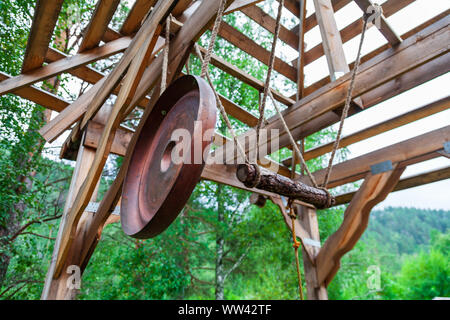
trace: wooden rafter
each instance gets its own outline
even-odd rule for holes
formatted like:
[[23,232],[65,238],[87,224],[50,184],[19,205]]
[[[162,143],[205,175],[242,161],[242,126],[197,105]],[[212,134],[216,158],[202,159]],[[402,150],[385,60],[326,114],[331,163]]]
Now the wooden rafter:
[[[80,67],[100,59],[103,59],[122,51],[126,49],[130,44],[132,38],[124,37],[108,43],[100,47],[96,48],[68,57],[59,60],[51,63],[40,68],[35,69],[25,74],[21,74],[17,76],[1,82],[0,85],[0,95],[12,92],[15,90],[31,85],[37,82],[45,80],[57,75]],[[56,51],[53,48],[52,51]]]
[[[436,182],[445,180],[450,178],[450,167],[434,170],[424,173],[419,174],[400,180],[394,188],[392,192],[404,190]],[[355,196],[356,192],[351,192],[349,193],[343,194],[336,197],[336,206],[345,204],[350,202],[354,196]]]
[[[225,22],[222,22],[219,31],[219,36],[220,36],[238,48],[252,56],[261,62],[267,65],[269,61],[270,56],[270,52],[249,38],[238,30],[231,26]],[[274,70],[281,74],[292,81],[296,82],[296,78],[297,74],[296,68],[290,65],[286,62],[277,57],[276,56],[274,64]]]
[[[317,18],[315,14],[316,13],[313,13],[306,18],[305,23],[305,27],[304,31],[305,33],[311,30],[315,27],[317,26]],[[332,8],[333,8],[335,12],[339,10],[354,0],[332,0]],[[299,31],[300,25],[297,25],[290,30],[298,35]]]
[[83,39],[81,43],[79,49],[79,53],[97,47],[101,41],[104,34],[121,0],[98,0],[97,4],[90,22],[86,28],[83,33]]
[[236,0],[225,10],[225,14],[229,14],[233,12],[247,8],[253,6],[258,3],[264,1],[262,0]]
[[[72,207],[68,212],[62,236],[56,263],[54,276],[59,276],[64,263],[75,235],[78,222],[92,195],[95,186],[100,176],[110,150],[111,144],[116,130],[120,123],[121,113],[126,107],[129,96],[132,92],[135,84],[139,81],[143,63],[148,57],[148,52],[152,52],[159,34],[157,26],[171,9],[174,0],[168,0],[163,2],[159,1],[155,8],[137,35],[119,63],[113,71],[109,74],[99,95],[94,96],[90,105],[91,114],[95,115],[96,111],[95,108],[99,107],[104,101],[103,95],[109,94],[114,88],[117,81],[115,77],[120,78],[122,73],[129,67],[126,78],[106,124],[92,165],[89,170],[88,174],[76,197]],[[91,119],[85,115],[85,119]]]
[[[236,78],[249,85],[261,92],[264,90],[264,82],[248,74],[232,64],[217,56],[213,54],[211,56],[211,64],[217,67],[226,73],[235,77]],[[277,91],[273,89],[271,89],[274,99],[288,106],[292,105],[296,102],[290,98],[286,97]],[[201,47],[199,48],[203,53],[207,50]]]
[[[398,48],[385,51],[373,59],[361,65],[356,81],[354,96],[359,96],[384,84],[407,72],[416,68],[434,59],[447,55],[449,50],[448,46],[450,35],[449,20],[443,19],[400,44]],[[350,80],[349,74],[302,99],[283,113],[289,127],[295,136],[295,131],[315,119],[343,105]],[[281,122],[276,116],[268,121],[267,129],[283,129]],[[255,133],[249,132],[238,137],[243,141]],[[287,133],[280,132],[280,139],[287,139]],[[224,148],[220,148],[216,152],[221,153]],[[268,152],[275,152],[268,147]],[[389,69],[389,73],[384,72]],[[280,141],[280,146],[284,143]],[[265,142],[269,145],[270,141]]]
[[[69,104],[69,103],[51,93],[35,87],[30,85],[29,87],[25,87],[14,91],[15,94],[23,98],[38,104],[50,110],[60,112],[66,108]],[[0,71],[0,82],[9,79],[13,79],[10,76]]]
[[[347,136],[343,137],[339,144],[339,148],[343,148],[366,139],[410,123],[448,109],[450,108],[450,96],[444,98],[395,117],[361,130]],[[305,161],[316,158],[329,152],[332,150],[334,142],[331,142],[306,151],[304,157]],[[290,157],[282,161],[285,166],[290,166],[291,158]]]
[[156,2],[158,0],[137,0],[134,4],[129,13],[120,30],[120,33],[124,35],[131,35],[137,32],[141,25],[142,21]]
[[[350,71],[345,55],[343,47],[343,43],[340,34],[334,15],[334,9],[333,11],[331,0],[314,0],[315,11],[322,38],[322,44],[328,64],[328,67],[331,81],[334,81]],[[358,97],[352,100],[359,108],[363,108],[363,101]]]
[[[380,31],[386,39],[391,45],[397,45],[402,42],[402,40],[399,36],[392,28],[386,19],[386,18],[382,13],[379,19],[380,21]],[[356,2],[363,12],[367,13],[368,8],[373,7],[373,5],[372,1],[368,0],[353,0]]]
[[[243,13],[260,25],[268,31],[274,34],[276,26],[276,20],[273,18],[261,8],[257,6],[252,6],[240,10]],[[298,36],[293,32],[282,25],[280,26],[279,39],[292,47],[293,49],[298,50]]]
[[[427,159],[434,158],[440,156],[436,151],[443,149],[444,143],[450,140],[450,126],[446,126],[432,131],[386,147],[335,165],[331,173],[328,187],[331,188],[363,178],[365,174],[371,170],[370,166],[377,164],[384,161],[389,160],[393,163],[401,163],[400,168],[423,160],[420,158],[427,155]],[[324,169],[314,172],[314,177],[319,184],[323,183],[326,169]],[[305,183],[308,178],[299,178]]]
[[25,54],[22,67],[22,73],[28,72],[43,65],[46,52],[51,40],[52,35],[62,6],[63,0],[38,0],[36,6],[31,29],[28,40]]

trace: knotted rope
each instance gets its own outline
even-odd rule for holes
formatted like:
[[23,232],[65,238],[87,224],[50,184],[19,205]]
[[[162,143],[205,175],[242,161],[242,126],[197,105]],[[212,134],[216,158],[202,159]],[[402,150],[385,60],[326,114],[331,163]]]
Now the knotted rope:
[[165,91],[167,84],[168,62],[169,55],[170,37],[170,31],[171,15],[169,15],[166,20],[165,29],[165,43],[163,55],[162,73],[161,78],[160,92],[162,93]]
[[299,261],[298,250],[301,245],[301,244],[297,239],[295,229],[295,223],[297,216],[292,206],[292,200],[288,200],[288,206],[289,212],[288,214],[291,219],[291,221],[292,227],[291,227],[293,242],[293,246],[295,254],[296,263],[296,267],[298,282],[300,300],[304,300],[303,289],[302,284],[302,280]]
[[259,144],[260,136],[260,132],[264,119],[265,109],[268,93],[271,95],[270,84],[271,75],[274,67],[275,55],[276,47],[281,25],[282,10],[284,6],[284,0],[280,0],[279,3],[277,16],[276,20],[276,24],[272,46],[269,61],[267,74],[265,82],[263,96],[259,109],[260,115],[257,123],[256,132],[256,149],[254,162],[256,163],[258,156]]
[[[322,187],[326,188],[328,184],[333,166],[333,162],[341,140],[344,123],[347,117],[351,102],[352,98],[352,94],[354,89],[356,76],[360,64],[361,58],[361,53],[368,22],[370,15],[365,13],[363,17],[364,22],[363,25],[357,56],[351,78],[351,81],[348,89],[344,108],[342,113],[339,127],[336,140],[335,140],[332,151],[329,161],[324,180]],[[379,5],[374,8],[379,8],[378,10],[382,9]]]

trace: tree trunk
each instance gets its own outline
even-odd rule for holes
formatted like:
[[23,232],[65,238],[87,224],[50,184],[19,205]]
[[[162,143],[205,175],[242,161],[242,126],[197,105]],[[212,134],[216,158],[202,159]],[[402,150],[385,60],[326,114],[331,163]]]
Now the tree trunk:
[[223,262],[224,254],[224,238],[222,226],[225,221],[224,210],[222,201],[221,196],[223,185],[219,184],[217,186],[216,198],[217,200],[217,212],[218,216],[216,238],[216,257],[215,280],[215,296],[216,300],[224,300],[224,289],[225,275],[224,260]]

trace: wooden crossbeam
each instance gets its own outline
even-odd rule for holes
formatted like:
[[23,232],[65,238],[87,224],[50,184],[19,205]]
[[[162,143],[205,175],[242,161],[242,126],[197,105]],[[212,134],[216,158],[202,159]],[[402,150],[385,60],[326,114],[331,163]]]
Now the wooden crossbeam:
[[344,254],[351,250],[362,235],[367,227],[370,213],[373,207],[385,199],[395,186],[404,170],[404,168],[400,169],[394,166],[394,170],[375,175],[368,173],[363,183],[345,212],[343,222],[337,231],[329,237],[324,244],[317,257],[316,262],[318,267],[317,272],[318,283],[328,286],[331,281],[338,270],[340,265],[340,260]]
[[27,72],[39,67],[43,64],[46,53],[62,6],[63,0],[38,0],[36,5],[31,28],[23,61],[22,69],[22,73]]
[[[261,8],[257,6],[252,6],[240,10],[243,13],[260,25],[268,31],[274,34],[276,26],[276,19],[273,18]],[[298,36],[293,32],[285,27],[286,26],[280,25],[279,39],[281,40],[293,48],[293,49],[298,50],[298,42],[299,44]]]
[[262,0],[236,0],[225,10],[225,14],[229,14],[233,12],[247,8],[253,6],[258,3],[264,1]]
[[[361,33],[362,28],[363,24],[363,20],[361,17],[344,28],[339,32],[343,43],[345,43],[352,39]],[[387,0],[382,6],[384,13],[385,17],[389,17],[410,4],[417,0]],[[315,61],[325,54],[323,44],[319,42],[319,44],[305,52],[305,66]],[[388,45],[384,48],[386,48],[390,45]],[[370,25],[370,27],[374,25]]]
[[[446,11],[436,16],[422,24],[411,30],[407,32],[401,36],[403,40],[415,35],[429,26],[443,19],[450,14],[450,10],[446,10]],[[308,95],[324,86],[330,82],[328,75],[320,80],[305,88],[305,94]],[[386,44],[382,46],[365,55],[361,59],[361,63],[365,62],[373,58],[382,52],[390,48],[390,44]],[[323,55],[323,49],[320,44],[311,50],[315,50],[320,48],[322,53],[319,55]],[[350,69],[352,69],[354,65],[353,61],[350,65]],[[346,35],[342,33],[342,38],[345,39]],[[362,21],[358,19],[358,23],[362,25]],[[384,4],[388,4],[391,2],[387,2]],[[402,0],[398,1],[402,3]],[[321,56],[317,56],[318,59]]]
[[[101,202],[97,212],[86,235],[86,243],[88,244],[81,253],[81,257],[82,265],[86,265],[98,241],[98,235],[101,234],[103,227],[110,213],[119,199],[123,181],[125,176],[133,149],[144,123],[151,112],[151,108],[146,108],[143,117],[131,141],[121,168],[115,180],[112,185],[108,190]],[[176,53],[184,55],[179,46],[184,47],[186,44],[195,42],[209,23],[213,20],[218,8],[219,3],[215,1],[202,1],[198,6],[196,11],[192,12],[189,20],[192,22],[187,23],[181,28],[179,33],[171,43],[171,48],[177,48]],[[179,65],[174,65],[174,69],[178,69],[185,63],[182,58],[176,60]],[[173,56],[175,54],[173,50],[169,50],[172,52],[172,60],[175,60]],[[190,47],[186,49],[190,52]],[[160,67],[158,70],[160,73]]]
[[[330,176],[330,181],[327,187],[332,188],[340,185],[358,180],[371,170],[371,166],[390,159],[392,163],[402,162],[401,167],[414,163],[423,156],[429,155],[436,158],[440,155],[435,152],[443,148],[444,143],[450,139],[450,125],[442,128],[423,134],[369,153],[335,165],[334,166]],[[325,176],[326,168],[313,173],[318,184],[322,184]],[[306,183],[309,180],[305,177],[301,177],[300,180]]]
[[[386,17],[382,14],[380,17],[380,31],[386,39],[391,45],[397,45],[402,42],[402,40],[399,36],[392,28],[386,19]],[[353,0],[356,2],[363,12],[367,13],[368,8],[373,7],[373,3],[369,0]]]
[[[448,19],[443,19],[406,40],[395,49],[391,48],[385,51],[371,60],[361,65],[360,71],[356,77],[356,83],[353,96],[357,97],[385,84],[390,81],[428,62],[440,57],[449,55],[450,31]],[[283,113],[290,131],[299,129],[315,119],[343,105],[350,81],[350,74],[347,75],[304,98]],[[266,129],[276,129],[283,130],[281,120],[275,116],[270,119]],[[242,142],[249,138],[255,133],[249,132],[238,137]],[[270,138],[265,144],[269,153],[277,150],[270,150]],[[286,139],[287,134],[283,132],[278,136],[273,138]],[[223,154],[224,147],[215,150],[218,155]],[[247,152],[253,149],[247,148]],[[294,136],[298,135],[293,132]]]
[[[67,70],[67,72],[76,77],[91,84],[95,84],[99,81],[106,76],[105,74],[100,72],[93,68],[86,65],[73,69]],[[47,53],[46,60],[49,63],[55,62],[59,60],[68,58],[70,57],[54,49],[50,48]],[[139,102],[138,106],[144,107],[148,104],[149,98],[145,97]],[[154,52],[159,51],[159,47],[162,47],[164,43],[162,37],[157,44]],[[113,92],[117,96],[120,87],[116,87]]]
[[[320,30],[321,31],[322,43],[327,61],[331,81],[334,81],[350,71],[345,55],[343,47],[343,43],[340,34],[336,21],[334,17],[334,12],[332,7],[331,0],[314,0],[315,12]],[[363,103],[360,97],[352,100],[358,107],[363,109]]]
[[79,48],[79,52],[81,52],[92,49],[98,46],[117,8],[121,0],[98,0],[97,4],[91,19],[87,27],[83,32],[83,39],[81,43]]
[[[445,180],[450,178],[450,167],[439,169],[416,175],[400,180],[394,188],[392,192],[404,190],[428,184]],[[346,204],[350,202],[354,196],[355,196],[356,192],[352,192],[336,196],[336,206]]]
[[[60,245],[60,249],[56,263],[54,277],[59,275],[75,235],[77,225],[82,213],[87,205],[102,171],[111,147],[115,132],[120,123],[121,113],[127,106],[127,102],[135,84],[140,80],[141,71],[148,54],[152,52],[161,28],[157,26],[165,18],[172,8],[173,0],[168,0],[164,1],[159,1],[128,49],[117,66],[110,74],[106,80],[101,92],[96,96],[94,96],[90,106],[92,107],[90,115],[94,116],[96,112],[95,108],[99,107],[104,102],[103,95],[109,95],[127,68],[127,77],[126,77],[104,129],[96,153],[94,161],[85,180],[78,193],[73,204],[72,208],[68,211]],[[86,123],[91,117],[85,117]],[[85,127],[82,123],[81,128]]]
[[129,13],[120,30],[121,35],[131,35],[137,32],[141,25],[142,21],[157,1],[158,0],[137,0],[134,4]]
[[[73,69],[80,67],[100,59],[106,58],[124,50],[131,44],[131,38],[127,37],[124,37],[108,43],[100,47],[96,48],[71,56],[64,58],[28,72],[0,82],[0,95],[12,92],[16,90],[50,78]],[[56,51],[54,48],[52,51]]]
[[[14,91],[15,94],[23,98],[38,104],[50,110],[60,112],[66,108],[70,104],[59,97],[49,92],[33,86],[28,86],[30,87],[25,87]],[[0,71],[0,81],[4,81],[8,79],[14,78]]]
[[[305,27],[304,31],[305,33],[311,30],[315,27],[317,26],[317,18],[315,14],[316,13],[313,13],[306,18],[305,23]],[[334,13],[341,9],[348,4],[354,0],[332,0],[332,8],[334,9]],[[298,35],[299,35],[299,31],[300,25],[297,25],[290,30]]]
[[[232,64],[226,61],[220,57],[212,54],[210,63],[225,72],[247,84],[251,86],[261,92],[264,90],[264,82],[248,74]],[[295,101],[283,95],[279,92],[273,89],[271,89],[274,99],[288,106],[294,105]],[[206,49],[200,47],[200,49],[204,54],[206,51]]]
[[[369,127],[358,131],[342,138],[339,145],[339,148],[343,148],[353,144],[380,134],[396,128],[400,127],[418,120],[448,109],[450,108],[450,96],[431,103],[395,117]],[[303,158],[306,160],[314,159],[331,151],[335,142],[331,142],[306,151]],[[290,157],[282,161],[283,165],[290,166],[291,164],[291,157]]]
[[[219,31],[218,35],[232,44],[238,48],[252,56],[264,64],[268,65],[270,57],[270,52],[249,38],[238,30],[233,27],[225,22],[222,22]],[[274,64],[274,70],[283,75],[292,81],[296,82],[297,74],[296,68],[290,65],[286,62],[277,57],[276,56]]]
[[334,16],[334,12],[332,7],[331,0],[314,0],[315,12],[321,33],[322,42],[327,60],[331,79],[333,81],[350,71],[345,56],[342,44],[342,40]]

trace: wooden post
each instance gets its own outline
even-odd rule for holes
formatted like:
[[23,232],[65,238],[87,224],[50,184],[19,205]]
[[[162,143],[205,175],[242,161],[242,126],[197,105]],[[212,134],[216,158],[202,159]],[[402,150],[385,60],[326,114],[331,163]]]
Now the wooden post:
[[[59,246],[67,214],[74,200],[74,198],[81,186],[95,157],[95,149],[85,147],[82,142],[80,146],[75,167],[73,173],[71,183],[66,200],[63,217],[62,216],[58,234],[56,241],[52,258],[46,278],[41,299],[45,300],[60,299],[73,299],[77,291],[68,289],[66,284],[69,276],[66,272],[67,267],[73,264],[77,265],[74,261],[74,253],[72,249],[66,261],[63,272],[59,278],[54,279],[54,271],[59,250]],[[84,212],[79,225],[79,230],[85,226],[87,221],[92,217],[92,213]],[[92,199],[95,199],[98,192],[94,192]]]
[[298,219],[303,228],[310,234],[310,241],[306,240],[306,244],[302,245],[302,251],[305,279],[307,290],[307,296],[308,300],[328,300],[328,296],[326,288],[323,284],[319,284],[317,277],[317,266],[311,262],[311,260],[306,258],[307,254],[305,250],[305,245],[311,244],[309,250],[313,252],[314,258],[316,258],[320,250],[320,237],[316,210],[305,206],[296,206],[298,217]]
[[[314,4],[316,12],[317,21],[320,28],[324,52],[327,59],[330,76],[331,81],[335,81],[342,76],[346,74],[350,71],[343,48],[342,39],[334,17],[334,12],[331,0],[314,0]],[[361,98],[357,98],[352,101],[361,108],[363,107]]]

